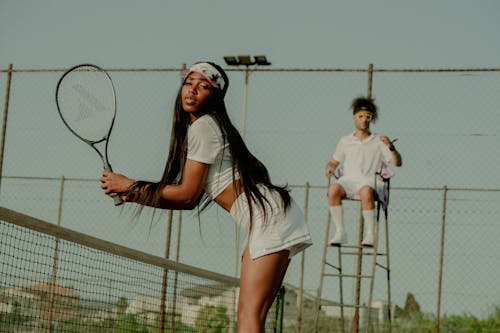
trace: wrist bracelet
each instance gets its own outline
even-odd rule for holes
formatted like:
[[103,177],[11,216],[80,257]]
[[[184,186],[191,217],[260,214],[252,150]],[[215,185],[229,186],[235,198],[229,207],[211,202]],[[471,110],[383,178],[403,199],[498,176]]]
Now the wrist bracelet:
[[144,185],[149,182],[141,181],[136,181],[130,185],[126,192],[126,196],[132,199],[136,197],[140,192]]

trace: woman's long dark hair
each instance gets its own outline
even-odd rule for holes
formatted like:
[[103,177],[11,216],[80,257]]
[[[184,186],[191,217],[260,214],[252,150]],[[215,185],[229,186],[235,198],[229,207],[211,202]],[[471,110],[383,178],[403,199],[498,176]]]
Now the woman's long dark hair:
[[[289,207],[291,199],[287,186],[280,187],[272,184],[267,168],[250,152],[238,131],[232,123],[228,115],[224,100],[224,96],[229,82],[226,74],[217,64],[210,63],[222,74],[226,83],[223,90],[215,89],[203,110],[199,111],[199,116],[207,114],[213,118],[219,126],[225,142],[229,143],[233,168],[233,185],[236,191],[235,172],[239,173],[241,183],[249,204],[251,218],[253,214],[253,202],[257,202],[265,216],[266,212],[265,205],[267,200],[257,185],[263,185],[272,190],[277,191],[282,199],[284,209]],[[169,151],[167,161],[163,175],[159,183],[155,184],[154,189],[158,198],[159,192],[164,185],[181,182],[183,167],[186,161],[187,153],[187,134],[190,123],[189,114],[183,110],[181,96],[182,85],[178,92],[174,108]],[[154,195],[152,188],[143,195]],[[145,198],[140,202],[150,202],[153,198]]]

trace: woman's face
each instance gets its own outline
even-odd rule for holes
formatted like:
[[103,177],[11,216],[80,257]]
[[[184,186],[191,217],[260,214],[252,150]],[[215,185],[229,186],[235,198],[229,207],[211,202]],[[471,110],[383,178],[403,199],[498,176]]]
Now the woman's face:
[[198,117],[197,112],[203,109],[204,106],[212,94],[215,88],[211,84],[203,75],[197,72],[191,72],[185,80],[181,90],[181,97],[183,110],[188,113],[189,113],[192,121]]

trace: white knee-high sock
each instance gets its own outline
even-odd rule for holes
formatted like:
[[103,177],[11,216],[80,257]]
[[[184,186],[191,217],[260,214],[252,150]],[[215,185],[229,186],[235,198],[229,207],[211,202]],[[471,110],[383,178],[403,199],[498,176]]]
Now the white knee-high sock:
[[362,213],[364,219],[365,237],[368,235],[373,235],[374,230],[375,214],[375,210],[373,209],[371,210],[363,210]]
[[330,206],[330,211],[335,227],[335,232],[344,232],[344,225],[343,206],[341,205],[337,206]]

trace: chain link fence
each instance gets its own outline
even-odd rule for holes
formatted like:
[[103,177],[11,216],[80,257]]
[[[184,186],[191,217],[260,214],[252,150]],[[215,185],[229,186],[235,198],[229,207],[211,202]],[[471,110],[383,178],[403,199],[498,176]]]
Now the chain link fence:
[[[395,169],[389,210],[392,302],[402,309],[411,293],[425,314],[445,316],[468,314],[481,318],[487,317],[500,306],[500,288],[496,282],[500,269],[496,264],[499,245],[500,178],[495,175],[500,162],[499,107],[500,69],[372,69],[368,66],[360,69],[248,69],[228,69],[230,84],[226,102],[232,120],[243,133],[251,151],[267,165],[274,183],[288,183],[297,202],[304,207],[315,244],[304,254],[293,259],[285,283],[302,288],[305,295],[315,297],[320,277],[321,256],[327,219],[325,164],[331,156],[339,137],[352,131],[350,102],[355,97],[371,93],[380,111],[379,120],[372,128],[374,132],[398,139],[397,146],[403,157],[403,167]],[[234,237],[237,232],[228,214],[214,206],[199,215],[196,211],[174,213],[171,225],[166,212],[147,210],[140,218],[132,219],[133,207],[116,208],[101,192],[98,181],[101,165],[95,153],[72,136],[59,119],[55,103],[55,86],[63,70],[14,69],[0,70],[1,103],[4,107],[0,198],[1,206],[112,242],[163,257],[176,245],[179,249],[179,261],[190,265],[231,275],[238,275],[238,259],[244,237]],[[113,69],[109,71],[117,91],[117,117],[110,144],[110,160],[115,170],[135,178],[155,181],[160,177],[166,161],[170,132],[171,112],[179,83],[179,69]],[[360,209],[354,204],[346,204],[346,217],[350,235],[355,235]],[[383,300],[385,296],[384,277],[377,275],[374,300]],[[334,299],[337,292],[334,285],[326,285],[323,292],[325,298]],[[303,312],[305,326],[308,303],[304,300],[297,311]],[[295,312],[289,322],[298,326]],[[243,104],[246,91],[249,99]]]

